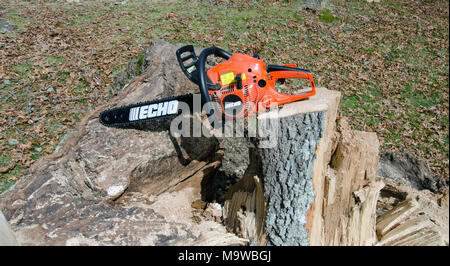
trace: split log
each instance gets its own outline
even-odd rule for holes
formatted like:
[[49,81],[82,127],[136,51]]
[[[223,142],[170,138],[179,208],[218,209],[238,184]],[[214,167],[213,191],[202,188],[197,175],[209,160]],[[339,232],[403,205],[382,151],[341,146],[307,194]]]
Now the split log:
[[[448,246],[449,240],[449,226],[448,189],[442,194],[437,194],[427,190],[418,190],[411,186],[394,182],[388,179],[384,179],[386,185],[381,191],[377,209],[378,218],[377,221],[377,234],[379,242],[377,245],[397,245],[401,242],[394,239],[408,240],[404,245],[441,245]],[[420,216],[426,217],[430,222],[423,222],[429,226],[417,227],[411,235],[404,239],[401,235],[402,231],[407,229],[406,225],[412,226],[416,223],[403,224]],[[388,234],[393,241],[385,241]],[[394,231],[399,226],[401,230]],[[397,233],[389,233],[393,231]],[[398,233],[400,235],[394,236]]]
[[265,243],[264,223],[266,214],[266,208],[265,204],[262,184],[258,177],[249,173],[244,176],[226,195],[223,210],[223,218],[228,227],[234,228],[235,233],[246,239],[250,240],[252,244],[260,244]]
[[431,220],[426,213],[419,213],[421,207],[417,201],[412,198],[408,198],[381,216],[377,222],[377,235],[380,242],[376,245],[383,246],[432,246],[445,245],[442,235],[438,228]]
[[[342,227],[340,228],[344,234],[343,234],[342,239],[337,238],[333,239],[333,244],[336,244],[350,246],[371,246],[376,244],[377,240],[375,232],[376,222],[376,208],[380,190],[384,187],[384,183],[381,181],[375,181],[355,192],[353,194],[355,198],[355,202],[352,207],[349,218],[348,220],[342,217],[341,223]],[[337,230],[334,235],[339,237],[339,231]]]

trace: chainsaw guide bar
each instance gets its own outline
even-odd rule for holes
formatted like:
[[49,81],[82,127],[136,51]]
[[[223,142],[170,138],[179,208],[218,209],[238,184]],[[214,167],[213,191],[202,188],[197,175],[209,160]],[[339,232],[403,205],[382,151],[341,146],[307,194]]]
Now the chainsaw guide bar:
[[142,124],[149,121],[165,119],[172,119],[179,115],[182,111],[180,102],[181,103],[187,104],[192,113],[193,107],[193,94],[187,94],[168,98],[144,102],[122,106],[102,111],[99,117],[100,123],[108,127],[123,127]]

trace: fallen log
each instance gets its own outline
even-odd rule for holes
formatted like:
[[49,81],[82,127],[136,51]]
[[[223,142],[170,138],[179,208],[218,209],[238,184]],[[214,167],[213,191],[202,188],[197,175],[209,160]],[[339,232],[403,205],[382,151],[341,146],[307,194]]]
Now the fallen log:
[[163,41],[155,41],[143,54],[146,71],[125,87],[122,93],[84,118],[56,153],[46,157],[34,164],[27,175],[8,191],[0,196],[0,209],[10,224],[19,244],[24,245],[188,245],[211,243],[204,233],[213,229],[215,237],[223,236],[224,240],[215,243],[220,244],[245,244],[247,241],[227,232],[222,224],[207,222],[193,223],[191,202],[202,197],[200,191],[188,186],[175,188],[192,177],[199,182],[206,176],[211,175],[218,166],[216,155],[218,143],[215,138],[173,138],[169,133],[167,125],[161,124],[150,129],[121,129],[103,127],[98,120],[98,114],[105,109],[137,102],[189,93],[197,93],[199,88],[185,77],[178,64],[175,52],[181,45],[175,46]]

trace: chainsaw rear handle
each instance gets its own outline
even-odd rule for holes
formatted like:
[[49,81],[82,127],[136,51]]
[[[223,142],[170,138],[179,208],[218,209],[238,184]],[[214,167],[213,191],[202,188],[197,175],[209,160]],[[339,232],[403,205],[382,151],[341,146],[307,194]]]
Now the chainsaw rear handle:
[[205,104],[209,102],[210,102],[210,98],[207,87],[206,62],[207,57],[213,54],[216,56],[223,58],[227,60],[231,58],[232,54],[220,48],[216,47],[212,46],[214,47],[207,48],[202,51],[198,59],[198,60],[199,82],[200,92],[204,101]]
[[272,79],[275,83],[278,80],[289,78],[308,79],[310,82],[312,88],[315,89],[314,87],[314,83],[312,75],[310,71],[304,69],[296,68],[295,65],[291,64],[292,65],[282,65],[284,66],[276,65],[268,65],[267,71],[268,71]]
[[[281,66],[277,65],[268,65],[267,70],[270,76],[269,87],[274,89],[268,90],[262,100],[264,102],[266,102],[266,106],[269,107],[272,101],[278,104],[283,104],[307,98],[307,97],[315,95],[316,91],[314,83],[313,77],[310,71],[304,69],[296,68],[295,65],[285,65]],[[275,90],[275,83],[278,81],[284,81],[284,79],[288,79],[290,78],[305,79],[309,80],[311,87],[311,91],[305,92],[300,94],[292,95],[284,94]]]

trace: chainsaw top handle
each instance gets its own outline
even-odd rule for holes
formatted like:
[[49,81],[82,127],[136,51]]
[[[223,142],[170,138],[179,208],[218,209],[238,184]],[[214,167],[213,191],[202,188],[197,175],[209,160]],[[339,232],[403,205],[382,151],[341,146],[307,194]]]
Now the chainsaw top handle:
[[214,46],[203,50],[200,55],[198,60],[199,82],[200,91],[205,104],[209,102],[210,102],[210,96],[208,92],[207,83],[206,62],[207,57],[213,54],[216,56],[223,58],[226,60],[231,59],[229,58],[233,55],[228,52],[220,48]]
[[207,48],[203,50],[198,58],[196,54],[192,45],[188,45],[180,48],[176,51],[177,59],[182,70],[187,77],[193,82],[199,86],[202,97],[202,99],[205,103],[210,101],[208,90],[209,89],[213,90],[220,89],[220,84],[216,84],[212,82],[206,74],[205,66],[207,57],[213,54],[226,60],[230,59],[232,54],[224,50],[217,47],[213,47]]

